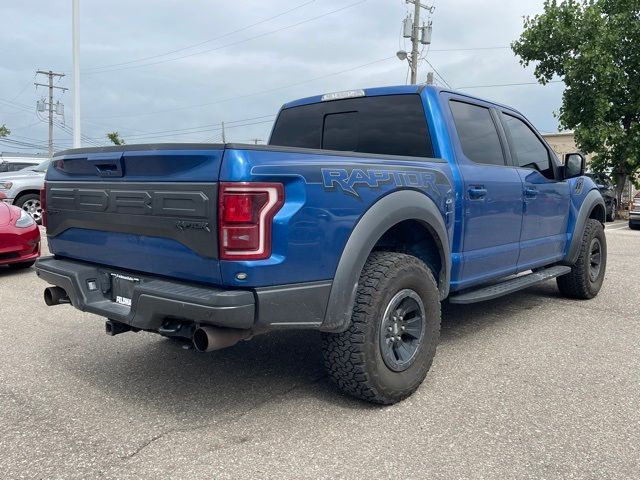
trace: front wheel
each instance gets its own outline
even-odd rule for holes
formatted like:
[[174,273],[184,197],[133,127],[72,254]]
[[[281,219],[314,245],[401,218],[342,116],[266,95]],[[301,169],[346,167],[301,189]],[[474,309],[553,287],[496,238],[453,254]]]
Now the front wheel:
[[606,269],[607,255],[607,245],[603,225],[595,219],[588,219],[584,230],[578,258],[574,264],[570,273],[557,278],[557,284],[561,293],[569,298],[584,299],[594,298],[598,293],[602,285]]
[[431,271],[424,262],[413,256],[391,252],[373,252],[368,259],[360,278],[354,306],[351,325],[346,332],[335,334],[324,333],[322,339],[325,365],[331,378],[344,393],[375,403],[393,404],[411,395],[423,381],[433,361],[439,337],[440,325],[440,307],[439,292]]

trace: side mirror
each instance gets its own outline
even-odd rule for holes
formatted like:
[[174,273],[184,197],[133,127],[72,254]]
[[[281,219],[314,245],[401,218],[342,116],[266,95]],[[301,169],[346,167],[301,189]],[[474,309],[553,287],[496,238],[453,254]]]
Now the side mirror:
[[564,178],[567,179],[577,177],[584,175],[586,168],[586,161],[583,155],[579,153],[571,153],[565,155]]

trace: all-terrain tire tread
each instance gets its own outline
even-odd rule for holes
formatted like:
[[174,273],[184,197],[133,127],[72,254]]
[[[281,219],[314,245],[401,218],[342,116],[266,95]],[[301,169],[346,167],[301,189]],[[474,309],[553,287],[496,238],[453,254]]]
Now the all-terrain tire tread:
[[590,242],[597,230],[603,228],[602,224],[597,220],[588,218],[581,242],[578,258],[572,267],[572,271],[564,276],[557,277],[557,285],[561,293],[566,297],[578,299],[590,299],[595,296],[589,288],[589,272],[584,266],[586,261],[585,257],[589,255],[589,246]]
[[[358,284],[351,325],[347,331],[337,334],[322,334],[322,342],[324,357],[324,363],[330,379],[344,392],[370,402],[382,404],[390,404],[398,402],[411,395],[419,387],[420,381],[411,390],[400,393],[382,391],[371,382],[371,375],[364,360],[365,336],[365,328],[369,319],[381,313],[373,309],[374,298],[380,294],[379,285],[382,280],[391,276],[409,266],[418,266],[424,270],[425,282],[431,282],[437,291],[437,285],[429,267],[417,258],[410,255],[394,252],[378,251],[371,254],[364,267]],[[426,374],[433,360],[434,351],[424,369]],[[438,302],[438,319],[441,306]],[[439,321],[437,334],[439,337]]]

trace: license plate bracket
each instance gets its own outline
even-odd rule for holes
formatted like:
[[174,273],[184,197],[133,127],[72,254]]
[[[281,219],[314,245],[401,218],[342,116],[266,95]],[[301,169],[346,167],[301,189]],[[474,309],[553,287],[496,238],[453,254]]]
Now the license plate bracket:
[[111,300],[116,303],[124,306],[131,307],[132,298],[135,286],[141,282],[140,278],[115,273],[111,273]]

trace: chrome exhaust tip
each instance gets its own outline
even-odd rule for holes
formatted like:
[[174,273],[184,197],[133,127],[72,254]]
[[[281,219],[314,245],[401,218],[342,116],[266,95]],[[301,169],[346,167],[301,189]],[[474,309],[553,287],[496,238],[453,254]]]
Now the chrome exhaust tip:
[[197,328],[194,332],[192,341],[195,349],[200,352],[209,352],[229,347],[238,343],[239,341],[249,339],[252,335],[251,330],[246,330],[227,328],[208,326],[202,326]]

